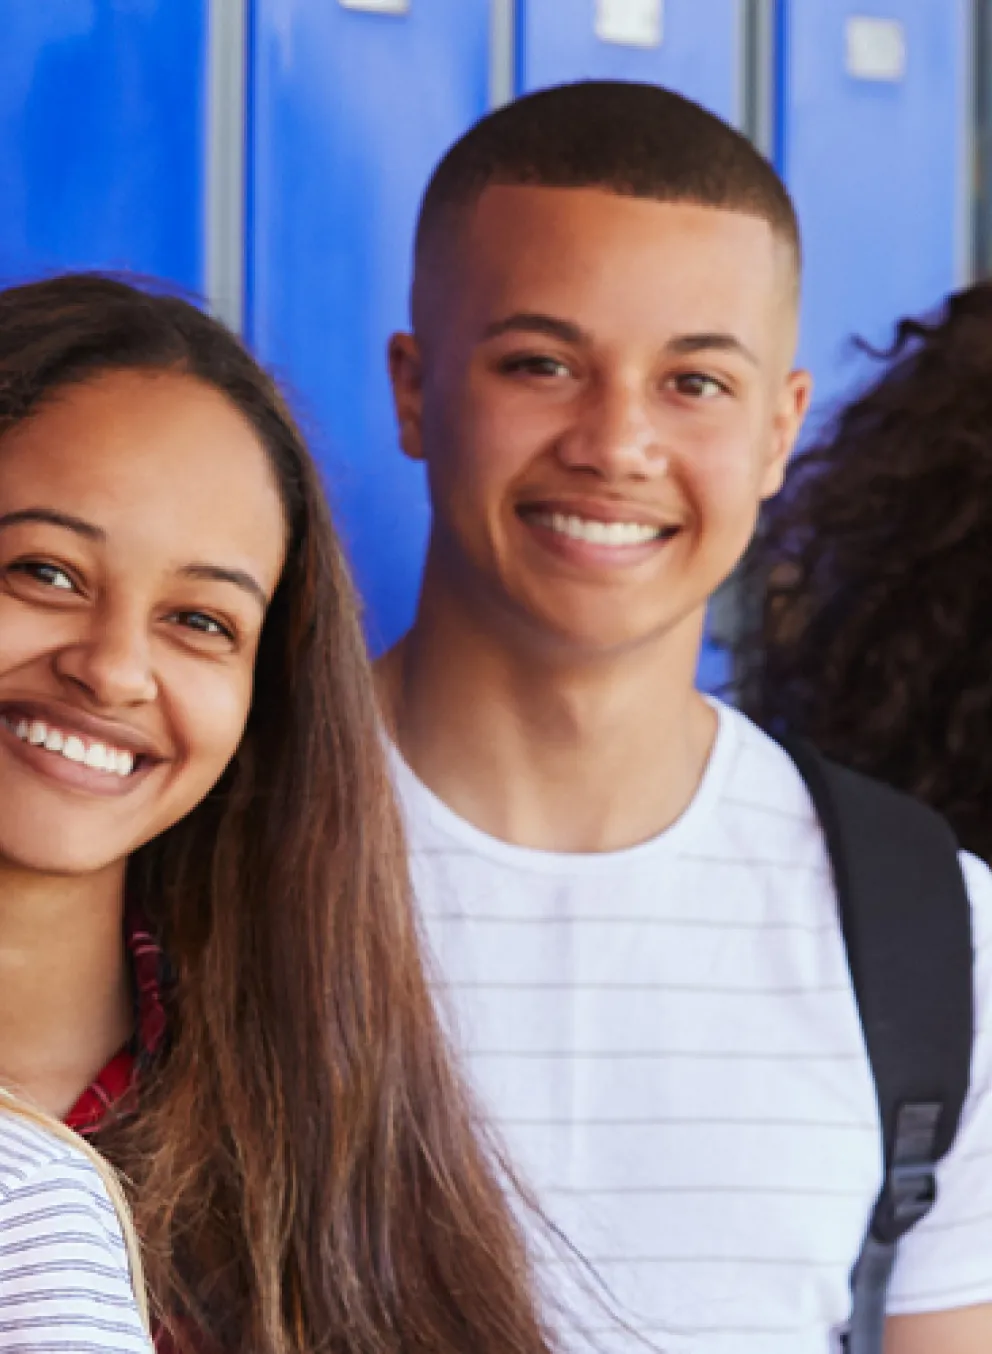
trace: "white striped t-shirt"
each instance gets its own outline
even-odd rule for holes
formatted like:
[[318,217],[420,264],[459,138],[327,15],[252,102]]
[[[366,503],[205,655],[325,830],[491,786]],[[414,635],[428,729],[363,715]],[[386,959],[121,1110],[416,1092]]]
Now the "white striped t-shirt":
[[117,1217],[97,1171],[81,1152],[32,1123],[0,1110],[0,1352],[13,1354],[151,1354],[131,1290],[127,1256]]
[[[658,839],[623,853],[567,856],[518,848],[489,838],[449,811],[395,755],[395,774],[410,832],[415,886],[438,973],[442,1004],[473,1080],[517,1167],[570,1241],[592,1266],[637,1334],[668,1354],[829,1354],[849,1313],[849,1278],[881,1180],[881,1144],[875,1096],[851,985],[822,836],[803,782],[782,750],[737,712],[719,705],[719,734],[699,791],[681,819]],[[978,1022],[971,1091],[956,1146],[940,1171],[938,1204],[902,1246],[889,1301],[892,1312],[911,1313],[992,1301],[992,874],[968,856],[963,860],[973,904]],[[553,1271],[569,1305],[604,1349],[632,1354],[645,1348],[576,1291],[574,1266]]]

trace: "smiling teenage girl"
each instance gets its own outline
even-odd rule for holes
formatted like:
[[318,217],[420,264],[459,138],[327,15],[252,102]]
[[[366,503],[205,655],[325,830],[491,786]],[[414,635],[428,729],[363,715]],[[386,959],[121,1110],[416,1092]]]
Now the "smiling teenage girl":
[[225,329],[184,303],[102,279],[70,276],[0,294],[0,1079],[86,1132],[129,1178],[160,1338],[185,1351],[537,1351],[547,1347],[529,1299],[526,1258],[436,1027],[411,915],[402,843],[389,790],[353,594],[310,458],[273,385]]

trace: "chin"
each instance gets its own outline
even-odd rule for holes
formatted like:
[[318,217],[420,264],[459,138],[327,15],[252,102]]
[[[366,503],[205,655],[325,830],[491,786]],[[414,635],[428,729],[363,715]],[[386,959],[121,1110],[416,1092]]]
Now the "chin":
[[50,844],[47,850],[39,844],[38,850],[24,849],[7,852],[0,841],[0,858],[8,867],[20,873],[31,874],[52,878],[79,879],[104,873],[122,864],[124,858],[102,852],[91,845],[87,846],[81,844],[76,851],[70,846],[53,850]]
[[526,608],[531,630],[537,632],[545,645],[578,659],[603,658],[624,653],[658,642],[668,635],[686,632],[686,626],[697,627],[696,615],[661,613],[655,608],[637,609],[603,598],[600,604],[565,605],[543,604],[538,608]]
[[6,823],[0,817],[0,860],[9,869],[30,874],[64,877],[80,877],[101,873],[122,865],[133,848],[130,842],[123,842],[109,833],[105,838],[90,825],[88,830],[67,828],[47,832],[38,825],[27,831],[23,826]]
[[650,626],[644,629],[628,624],[619,625],[615,623],[598,625],[578,622],[570,624],[564,617],[553,618],[535,618],[543,645],[562,656],[580,662],[620,656],[659,639],[659,628]]

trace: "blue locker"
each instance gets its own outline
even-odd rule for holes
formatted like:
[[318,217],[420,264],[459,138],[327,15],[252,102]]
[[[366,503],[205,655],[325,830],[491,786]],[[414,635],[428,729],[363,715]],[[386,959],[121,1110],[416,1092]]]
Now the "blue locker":
[[854,333],[877,345],[887,345],[898,317],[930,309],[968,277],[971,7],[969,0],[788,0],[782,5],[779,166],[796,201],[804,238],[806,269],[801,357],[817,378],[817,408],[827,410],[867,369],[849,344]]
[[333,0],[255,0],[251,38],[247,320],[248,337],[262,358],[286,378],[317,452],[367,607],[367,631],[376,652],[395,640],[412,621],[427,534],[428,510],[423,469],[406,462],[399,451],[386,373],[385,345],[390,331],[407,326],[412,235],[419,198],[431,168],[446,146],[486,111],[489,85],[489,0],[413,0],[405,14],[362,12]]
[[165,277],[199,293],[205,284],[203,231],[206,147],[207,0],[58,0],[58,4],[0,0],[0,284],[63,268],[109,267]]
[[616,79],[660,83],[687,95],[736,125],[741,119],[743,93],[741,89],[744,0],[663,0],[661,7],[661,41],[657,45],[640,47],[601,39],[596,32],[597,0],[521,0],[518,45],[519,87],[525,91],[582,78]]

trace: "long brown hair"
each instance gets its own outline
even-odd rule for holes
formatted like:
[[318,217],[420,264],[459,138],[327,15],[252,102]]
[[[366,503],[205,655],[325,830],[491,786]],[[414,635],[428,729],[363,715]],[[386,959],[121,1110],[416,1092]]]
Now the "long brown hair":
[[955,294],[935,316],[901,321],[880,377],[840,413],[821,440],[793,464],[781,496],[769,505],[752,559],[750,593],[761,601],[741,651],[744,706],[759,722],[789,724],[838,760],[919,796],[948,817],[963,846],[992,862],[992,760],[989,756],[992,692],[992,284],[982,283]]
[[398,818],[390,789],[356,601],[313,463],[276,387],[226,329],[181,299],[96,276],[66,276],[0,293],[0,436],[63,386],[119,368],[179,371],[219,389],[250,421],[268,452],[290,528],[287,562],[263,628],[247,734],[219,785],[192,813],[133,857],[128,868],[129,900],[147,915],[174,966],[168,1051],[142,1085],[138,1114],[105,1130],[98,1145],[133,1184],[133,1206],[155,1311],[183,1350],[204,1348],[248,1354],[414,1354],[536,1354],[551,1347],[532,1295],[528,1253],[504,1194],[502,1173],[449,1059],[426,982]]

